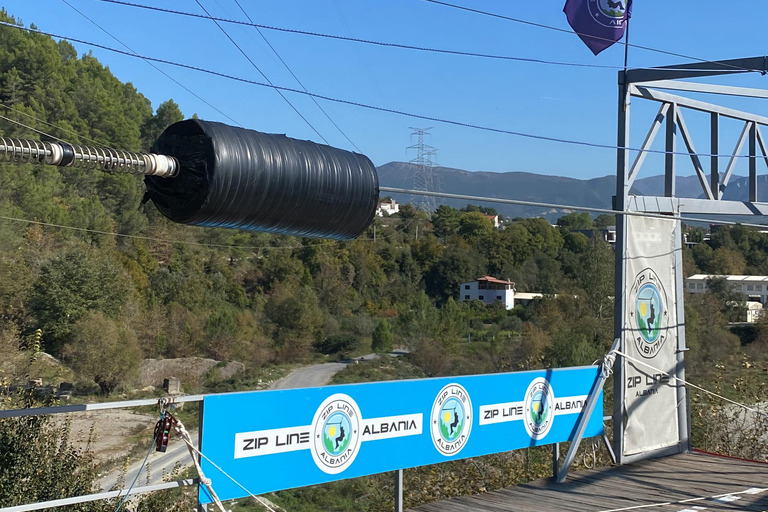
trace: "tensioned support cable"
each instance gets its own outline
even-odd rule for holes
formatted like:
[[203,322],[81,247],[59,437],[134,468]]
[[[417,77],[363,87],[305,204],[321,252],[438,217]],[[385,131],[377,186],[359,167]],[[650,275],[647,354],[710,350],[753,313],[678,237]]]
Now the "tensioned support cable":
[[761,416],[768,417],[768,414],[755,408],[749,406],[733,400],[694,384],[673,374],[653,366],[641,360],[628,355],[618,350],[611,351],[616,355],[620,356],[633,363],[641,365],[651,370],[665,375],[669,377],[671,381],[677,381],[682,384],[698,390],[704,393]]
[[72,167],[88,169],[97,169],[107,171],[132,173],[162,177],[173,177],[178,173],[179,163],[177,159],[171,156],[117,150],[105,147],[83,146],[61,142],[44,142],[27,139],[23,139],[0,137],[0,163],[12,163],[21,164],[28,163],[45,164],[63,167]]
[[197,456],[203,458],[234,483],[243,490],[255,501],[264,507],[270,512],[277,512],[273,506],[268,502],[252,493],[240,483],[231,476],[195,447],[189,434],[180,421],[176,420],[174,426],[176,430],[181,436],[193,458],[194,464],[199,475],[200,483],[206,486],[215,504],[224,512],[221,502],[213,490],[210,479],[205,477],[199,463]]
[[205,486],[214,503],[220,512],[226,512],[226,511],[222,503],[213,489],[211,480],[205,476],[199,462],[198,458],[195,453],[197,451],[194,446],[190,435],[181,421],[174,418],[174,427],[176,431],[181,437],[187,446],[197,472],[200,484]]
[[[425,195],[437,197],[475,201],[492,202],[496,203],[538,207],[567,211],[580,211],[613,215],[622,215],[651,218],[670,219],[670,215],[652,213],[637,211],[624,211],[604,208],[569,205],[552,203],[479,196],[397,188],[380,186],[379,191],[386,192],[415,195]],[[680,219],[684,221],[723,225],[736,225],[766,229],[766,224],[756,224],[685,216]]]

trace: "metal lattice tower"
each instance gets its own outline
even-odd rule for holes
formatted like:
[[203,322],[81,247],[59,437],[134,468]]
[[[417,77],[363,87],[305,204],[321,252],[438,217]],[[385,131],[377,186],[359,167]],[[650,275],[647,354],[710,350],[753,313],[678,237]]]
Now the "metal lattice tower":
[[[416,151],[416,157],[409,162],[417,166],[414,178],[413,190],[426,191],[436,191],[433,167],[433,158],[437,154],[437,149],[424,143],[424,139],[425,135],[432,135],[428,132],[431,128],[418,128],[410,127],[413,131],[411,135],[411,142],[416,136],[417,142],[406,149]],[[412,202],[415,206],[431,215],[436,210],[436,205],[435,198],[430,196],[412,196]]]

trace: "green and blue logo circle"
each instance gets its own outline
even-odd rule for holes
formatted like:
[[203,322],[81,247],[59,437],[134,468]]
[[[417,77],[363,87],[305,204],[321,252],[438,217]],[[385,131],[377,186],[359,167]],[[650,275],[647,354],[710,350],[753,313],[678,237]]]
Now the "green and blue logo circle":
[[555,398],[550,384],[548,380],[542,377],[538,377],[530,383],[526,392],[524,403],[524,423],[527,433],[532,439],[537,440],[544,438],[550,430],[553,423],[554,416]]
[[465,422],[465,416],[464,407],[460,400],[454,397],[450,397],[442,406],[439,416],[439,422],[440,435],[444,441],[449,443],[455,441],[460,435],[463,429]]
[[657,341],[661,333],[661,326],[664,309],[663,301],[660,293],[655,284],[649,282],[641,286],[635,300],[635,310],[637,323],[639,332],[643,339],[648,343],[653,343]]
[[339,411],[330,415],[325,422],[323,426],[323,443],[325,448],[328,453],[337,456],[345,451],[350,442],[351,436],[351,424],[349,416],[344,412]]
[[433,443],[439,452],[447,456],[455,455],[465,446],[472,428],[472,405],[468,392],[460,384],[449,384],[440,390],[434,402],[431,415],[430,428]]
[[328,474],[337,474],[342,472],[352,464],[358,452],[360,446],[361,424],[361,414],[358,406],[352,398],[344,394],[334,394],[323,401],[315,414],[312,424],[313,437],[312,456],[317,466],[324,472]]
[[626,327],[634,342],[634,346],[641,356],[652,359],[660,350],[668,337],[669,323],[668,299],[662,281],[652,268],[646,268],[635,276],[629,295],[627,303],[628,323]]

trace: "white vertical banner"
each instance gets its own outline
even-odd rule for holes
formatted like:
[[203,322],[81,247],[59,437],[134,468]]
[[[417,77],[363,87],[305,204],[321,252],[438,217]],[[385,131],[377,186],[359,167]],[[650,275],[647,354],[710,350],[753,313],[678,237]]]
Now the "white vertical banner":
[[[677,259],[675,237],[681,236],[679,220],[639,217],[627,217],[626,248],[624,263],[626,275],[625,306],[623,325],[623,344],[626,354],[674,376],[678,338],[676,273],[683,270],[676,265]],[[624,407],[625,422],[624,435],[624,456],[676,445],[680,442],[677,405],[677,391],[666,375],[648,367],[622,358],[625,370],[624,379],[625,394]]]

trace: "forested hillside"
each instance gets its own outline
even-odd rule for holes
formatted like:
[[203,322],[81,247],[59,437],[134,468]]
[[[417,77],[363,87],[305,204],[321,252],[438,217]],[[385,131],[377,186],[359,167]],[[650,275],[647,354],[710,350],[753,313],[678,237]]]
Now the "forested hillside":
[[[609,247],[587,242],[586,236],[563,234],[542,219],[528,219],[497,232],[480,212],[442,208],[431,221],[406,205],[399,217],[377,221],[376,232],[347,243],[232,231],[192,228],[170,224],[149,204],[140,206],[143,186],[139,177],[51,167],[5,165],[0,172],[1,250],[0,309],[5,348],[24,347],[38,329],[42,332],[42,349],[72,365],[82,377],[95,377],[106,393],[131,376],[106,367],[114,360],[122,371],[143,357],[203,356],[226,360],[237,359],[249,365],[304,360],[328,346],[328,337],[344,335],[354,343],[369,343],[377,326],[384,325],[393,333],[386,342],[414,348],[438,345],[450,355],[473,327],[480,333],[486,319],[507,317],[507,313],[455,302],[459,283],[487,273],[516,279],[519,289],[552,293],[587,289],[601,300],[575,302],[568,307],[585,310],[579,318],[607,318],[612,263]],[[171,99],[154,109],[132,85],[121,83],[91,55],[77,56],[71,44],[4,28],[0,32],[0,97],[7,117],[72,142],[92,141],[122,148],[147,149],[165,126],[183,117]],[[596,322],[582,328],[583,341],[601,347],[609,342],[610,322]],[[5,120],[0,126],[3,135],[35,137],[39,135]],[[511,315],[502,328],[510,335],[524,330],[522,318]],[[489,369],[472,357],[473,371]],[[552,354],[548,363],[568,363]],[[556,332],[558,322],[547,322],[548,330]],[[531,354],[538,361],[544,352]],[[11,221],[10,217],[34,222]]]
[[[136,388],[135,377],[142,359],[199,356],[244,363],[248,372],[279,363],[300,363],[407,346],[407,369],[374,378],[480,373],[592,363],[604,355],[613,339],[613,250],[600,236],[589,237],[576,231],[596,226],[589,214],[564,215],[558,229],[541,217],[508,221],[503,230],[494,229],[485,214],[495,212],[474,206],[457,209],[442,205],[431,218],[405,204],[397,216],[378,219],[365,235],[349,243],[238,231],[195,228],[170,223],[149,204],[141,205],[143,182],[135,176],[31,165],[0,165],[0,385],[32,379],[40,349],[62,361],[69,377],[105,393]],[[0,111],[1,136],[40,138],[38,130],[71,142],[94,143],[135,150],[147,149],[166,126],[194,112],[182,113],[172,99],[154,106],[129,83],[122,83],[91,55],[79,56],[69,43],[0,26]],[[701,382],[767,366],[743,366],[768,340],[765,328],[758,328],[754,345],[744,348],[725,322],[739,301],[715,286],[714,292],[693,296],[686,306],[689,376]],[[768,273],[767,236],[741,227],[720,229],[710,240],[685,253],[686,273]],[[503,307],[457,302],[460,283],[486,274],[515,281],[517,291],[542,292],[545,298],[507,312]],[[470,484],[441,489],[412,482],[439,481],[449,465],[410,472],[410,504],[478,489]],[[496,473],[481,485],[496,486],[537,475],[530,467],[510,478],[506,459],[488,464]],[[386,507],[375,491],[355,488],[367,505],[352,499],[349,510]],[[726,392],[754,396],[764,378],[751,376]],[[602,227],[614,222],[604,215],[595,221]]]

